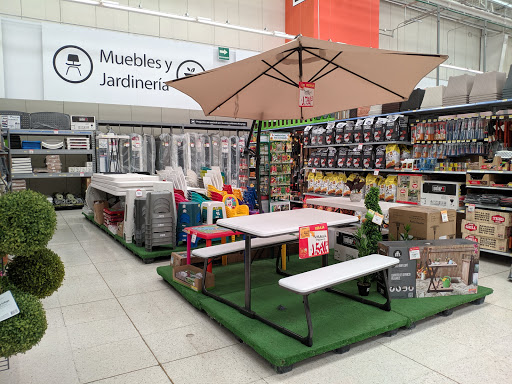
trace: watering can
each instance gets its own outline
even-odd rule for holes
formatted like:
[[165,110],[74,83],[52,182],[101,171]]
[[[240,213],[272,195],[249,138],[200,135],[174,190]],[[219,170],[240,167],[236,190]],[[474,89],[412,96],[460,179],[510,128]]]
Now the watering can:
[[451,277],[447,276],[446,276],[442,278],[443,284],[443,288],[449,288],[451,285]]

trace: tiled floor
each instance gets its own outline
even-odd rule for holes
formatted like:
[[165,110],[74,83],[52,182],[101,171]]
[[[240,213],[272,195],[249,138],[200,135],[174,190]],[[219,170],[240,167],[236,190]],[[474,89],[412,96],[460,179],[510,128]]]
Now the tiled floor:
[[83,218],[78,211],[58,212],[58,231],[49,246],[61,256],[66,268],[66,280],[58,292],[44,301],[49,327],[41,343],[25,354],[10,358],[11,370],[0,373],[0,384],[71,384],[78,383],[123,384],[253,383],[258,384],[283,383],[377,383],[410,384],[465,383],[512,383],[512,373],[509,356],[512,350],[512,282],[506,281],[512,259],[495,257],[482,258],[479,283],[494,288],[495,292],[480,306],[469,305],[458,309],[449,318],[435,317],[419,323],[415,329],[399,331],[398,335],[391,338],[377,337],[353,346],[349,353],[342,355],[328,353],[297,364],[289,374],[277,375],[266,361],[244,344],[239,344],[233,336],[190,305],[161,279],[154,269],[168,261],[146,265]]

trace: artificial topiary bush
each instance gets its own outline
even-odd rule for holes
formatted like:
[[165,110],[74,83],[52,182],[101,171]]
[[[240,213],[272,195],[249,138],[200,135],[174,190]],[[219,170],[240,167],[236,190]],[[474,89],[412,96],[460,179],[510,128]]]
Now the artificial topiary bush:
[[7,264],[7,274],[10,282],[18,288],[39,298],[45,298],[55,292],[62,284],[64,277],[64,266],[59,256],[49,249],[44,248],[28,254],[16,256],[12,261]]
[[45,196],[37,192],[29,190],[8,193],[0,197],[0,253],[6,253],[14,255],[24,255],[46,246],[52,237],[55,231],[57,222],[55,211],[52,204],[47,200]]
[[7,357],[20,353],[24,353],[39,343],[45,333],[47,326],[46,315],[41,302],[34,296],[6,284],[6,279],[2,278],[3,282],[0,281],[0,293],[10,290],[18,306],[20,313],[6,320],[0,322],[0,356]]

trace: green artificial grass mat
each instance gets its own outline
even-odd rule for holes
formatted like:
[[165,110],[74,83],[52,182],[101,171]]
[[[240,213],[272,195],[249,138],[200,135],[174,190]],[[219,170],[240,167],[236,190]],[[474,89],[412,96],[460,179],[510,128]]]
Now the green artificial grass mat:
[[[308,347],[257,320],[249,318],[241,314],[237,310],[173,281],[172,266],[157,267],[157,272],[196,308],[202,310],[241,339],[274,366],[287,366],[311,357],[405,326],[448,309],[476,300],[492,293],[492,289],[479,286],[477,294],[440,297],[392,300],[392,311],[387,312],[371,306],[359,303],[344,297],[323,291],[312,294],[309,299],[313,325],[313,347]],[[283,277],[275,273],[275,260],[269,259],[255,260],[251,266],[252,300],[252,309],[260,315],[301,335],[307,335],[307,325],[301,296],[279,287],[277,281]],[[211,291],[216,294],[243,306],[244,302],[244,263],[234,263],[226,266],[214,266],[215,286]],[[298,273],[320,267],[320,258],[300,260],[295,256],[290,256],[287,270],[291,273]],[[335,287],[350,293],[357,294],[356,281],[350,281]],[[368,299],[384,303],[384,298],[377,293],[374,285]],[[336,262],[330,254],[330,263]],[[286,308],[280,311],[279,306]]]
[[[109,231],[105,225],[101,225],[95,222],[93,215],[87,215],[83,212],[83,216],[88,220],[108,234],[120,243],[126,248],[136,255],[142,259],[152,259],[162,257],[169,257],[173,252],[177,252],[186,251],[187,247],[184,245],[173,247],[169,245],[164,245],[155,247],[153,251],[148,251],[143,247],[136,246],[136,243],[128,243],[121,237]],[[200,247],[204,245],[200,245]]]

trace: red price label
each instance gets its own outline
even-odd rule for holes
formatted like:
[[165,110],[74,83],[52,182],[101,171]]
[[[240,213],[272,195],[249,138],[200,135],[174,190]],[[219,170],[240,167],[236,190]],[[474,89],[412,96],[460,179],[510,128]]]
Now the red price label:
[[313,257],[324,255],[329,253],[328,230],[327,223],[319,224],[302,227],[299,230],[299,258],[303,259]]
[[313,107],[314,105],[314,99],[315,83],[311,82],[299,82],[299,107]]

